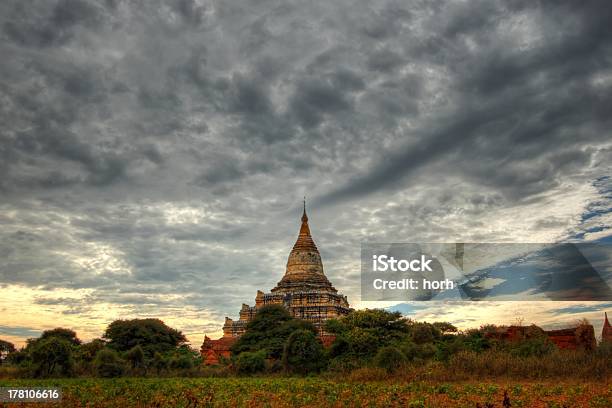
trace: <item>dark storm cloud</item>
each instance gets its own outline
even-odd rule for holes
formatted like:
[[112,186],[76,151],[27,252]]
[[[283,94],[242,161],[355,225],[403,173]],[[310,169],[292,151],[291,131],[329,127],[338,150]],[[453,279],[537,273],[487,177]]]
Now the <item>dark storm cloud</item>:
[[[514,239],[512,231],[494,229],[486,217],[493,213],[516,220],[516,208],[527,203],[543,202],[573,186],[595,186],[595,179],[609,171],[612,92],[612,12],[605,2],[418,2],[254,2],[181,0],[161,2],[63,0],[55,1],[12,1],[0,5],[0,226],[0,283],[50,289],[93,290],[76,304],[68,298],[40,297],[36,304],[52,308],[57,301],[74,314],[96,304],[158,305],[160,314],[174,305],[192,305],[233,316],[235,306],[254,297],[254,288],[270,289],[282,275],[287,255],[298,228],[301,197],[307,194],[313,230],[331,280],[354,296],[357,292],[355,262],[361,240],[399,240],[426,238]],[[593,228],[570,224],[580,216],[558,212],[537,215],[524,229],[554,239],[566,229]],[[581,212],[576,200],[567,205]]]
[[[438,55],[445,53],[441,61],[452,64],[452,79],[456,93],[450,93],[458,102],[448,115],[439,119],[445,125],[438,132],[418,132],[399,152],[390,154],[385,162],[374,166],[353,181],[327,194],[320,201],[325,203],[352,198],[381,189],[395,187],[417,169],[443,158],[448,158],[447,165],[465,167],[466,174],[509,194],[517,196],[542,191],[574,167],[565,168],[568,159],[580,160],[582,166],[586,165],[593,152],[571,151],[589,143],[599,143],[610,124],[610,83],[603,87],[592,83],[593,77],[601,73],[610,74],[612,47],[612,32],[608,23],[611,14],[608,8],[596,2],[577,8],[569,4],[554,3],[549,5],[519,4],[510,10],[492,6],[476,7],[471,2],[455,8],[444,30],[447,43],[432,51]],[[511,12],[532,13],[543,29],[541,43],[528,50],[517,49],[505,39],[493,37],[483,27],[491,29],[492,11],[496,12],[498,20],[511,17]],[[466,54],[460,35],[471,35],[480,50]],[[540,161],[534,160],[549,153],[554,143],[554,150],[565,148],[570,150],[563,155]],[[555,28],[571,25],[572,29],[559,33]],[[515,167],[507,166],[499,167],[500,163],[512,163]],[[459,161],[448,155],[460,153]],[[429,56],[425,54],[421,58],[428,60]],[[380,58],[383,64],[389,58]],[[437,58],[429,62],[439,63]]]

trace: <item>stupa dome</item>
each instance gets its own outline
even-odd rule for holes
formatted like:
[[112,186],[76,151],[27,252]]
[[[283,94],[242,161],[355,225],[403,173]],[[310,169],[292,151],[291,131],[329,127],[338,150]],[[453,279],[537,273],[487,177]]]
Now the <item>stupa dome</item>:
[[324,274],[324,270],[319,251],[311,235],[304,202],[304,208],[298,237],[289,255],[286,268],[285,274],[279,283],[271,292],[274,292],[300,289],[304,291],[325,289],[333,292],[337,292]]

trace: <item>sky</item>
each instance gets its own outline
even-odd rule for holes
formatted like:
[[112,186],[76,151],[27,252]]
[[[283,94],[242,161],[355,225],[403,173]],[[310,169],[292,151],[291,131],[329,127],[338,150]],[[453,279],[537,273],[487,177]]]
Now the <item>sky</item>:
[[[219,336],[225,315],[236,319],[241,303],[253,303],[257,289],[270,290],[282,278],[288,254],[297,236],[303,196],[307,197],[311,230],[322,255],[326,274],[355,308],[389,306],[359,301],[359,255],[361,242],[542,242],[607,240],[612,234],[612,134],[612,10],[606,1],[375,1],[164,1],[10,0],[0,3],[0,338],[20,344],[49,327],[71,327],[85,340],[101,336],[108,323],[118,318],[157,317],[185,333],[194,347],[199,347],[205,334]],[[417,319],[454,321],[461,329],[487,323],[535,322],[548,327],[568,324],[587,316],[600,334],[604,309],[612,312],[612,302],[571,302],[420,303],[396,306]]]

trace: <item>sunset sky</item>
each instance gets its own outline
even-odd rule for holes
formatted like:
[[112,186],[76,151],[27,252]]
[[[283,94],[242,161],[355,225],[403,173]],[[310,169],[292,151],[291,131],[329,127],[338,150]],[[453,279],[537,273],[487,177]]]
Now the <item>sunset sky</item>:
[[[83,340],[101,336],[107,324],[118,318],[157,317],[186,334],[194,347],[199,347],[205,334],[219,336],[225,315],[236,319],[242,303],[253,304],[257,288],[267,291],[279,281],[298,231],[303,196],[307,195],[311,232],[320,250],[327,276],[355,308],[391,305],[360,302],[360,243],[365,242],[540,242],[610,240],[612,229],[612,9],[605,0],[579,4],[573,1],[383,1],[379,2],[315,1],[161,1],[11,0],[0,3],[0,336],[17,344],[57,326],[73,328]],[[416,319],[453,321],[462,329],[489,323],[535,322],[546,327],[567,325],[587,316],[600,335],[604,309],[612,313],[612,302],[415,303],[396,307]]]

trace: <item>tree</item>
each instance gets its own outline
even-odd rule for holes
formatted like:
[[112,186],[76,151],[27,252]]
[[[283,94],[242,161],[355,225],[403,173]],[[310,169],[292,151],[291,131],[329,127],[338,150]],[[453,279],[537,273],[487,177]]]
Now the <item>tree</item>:
[[152,358],[156,352],[165,353],[175,349],[187,341],[185,337],[181,332],[167,326],[160,319],[134,319],[132,320],[118,320],[111,323],[107,328],[103,337],[109,340],[108,346],[113,349],[120,352],[126,352],[139,344],[147,358]]
[[101,339],[95,339],[90,342],[79,345],[78,351],[77,358],[82,361],[87,363],[91,363],[95,358],[98,352],[106,346],[106,342]]
[[382,368],[389,372],[395,372],[399,368],[406,362],[406,358],[402,352],[395,347],[391,346],[387,346],[380,348],[375,357],[374,362],[377,367]]
[[306,330],[295,330],[288,338],[283,350],[283,364],[286,370],[302,374],[319,371],[325,366],[323,346],[312,331]]
[[182,345],[173,352],[171,356],[169,356],[169,364],[171,368],[178,369],[188,369],[193,367],[202,363],[202,357],[199,351],[195,350],[191,348],[187,345]]
[[77,338],[76,332],[70,329],[64,328],[57,328],[53,329],[44,331],[39,339],[41,340],[50,338],[55,337],[65,340],[73,345],[81,345],[81,340]]
[[457,327],[452,324],[448,322],[435,322],[431,324],[433,327],[443,334],[455,333],[459,332],[458,331]]
[[156,369],[158,375],[168,367],[168,361],[161,353],[157,352],[154,354],[152,366]]
[[297,330],[306,330],[316,333],[316,330],[312,324],[304,320],[294,319],[284,307],[277,305],[270,305],[260,308],[252,321],[247,324],[246,331],[232,347],[232,353],[235,355],[245,352],[250,352],[265,351],[265,356],[279,360],[282,356],[285,343],[290,335]]
[[108,348],[104,348],[98,352],[94,361],[94,365],[96,373],[101,377],[109,378],[121,376],[124,371],[124,366],[116,351]]
[[407,320],[398,312],[391,312],[381,309],[366,309],[355,311],[337,320],[331,320],[326,323],[326,331],[336,334],[342,334],[356,328],[364,329],[376,335],[379,340],[386,343],[405,337],[408,332]]
[[171,359],[169,364],[171,368],[176,369],[189,369],[193,367],[193,361],[189,356],[185,355],[180,355]]
[[38,377],[47,377],[57,373],[65,376],[71,374],[73,366],[72,353],[72,344],[63,338],[51,336],[44,339],[39,339],[30,347],[28,351],[34,367],[34,375]]
[[380,347],[394,344],[403,340],[408,336],[409,330],[406,319],[398,312],[390,312],[380,309],[365,309],[355,311],[337,320],[331,320],[326,323],[325,330],[336,335],[336,339],[332,347],[332,355],[337,358],[351,357],[360,361],[371,358],[375,355]]
[[424,322],[414,322],[409,325],[410,331],[411,340],[417,344],[431,343],[441,338],[441,334],[439,330],[432,324]]
[[132,348],[126,353],[125,357],[131,364],[132,369],[135,369],[144,367],[145,358],[143,350],[140,345],[137,345]]
[[1,365],[6,358],[7,358],[8,354],[13,353],[16,351],[14,344],[11,343],[7,341],[0,339],[0,363]]
[[254,352],[242,352],[236,359],[235,367],[239,373],[244,374],[252,374],[263,371],[265,368],[265,359],[266,355],[264,350]]

